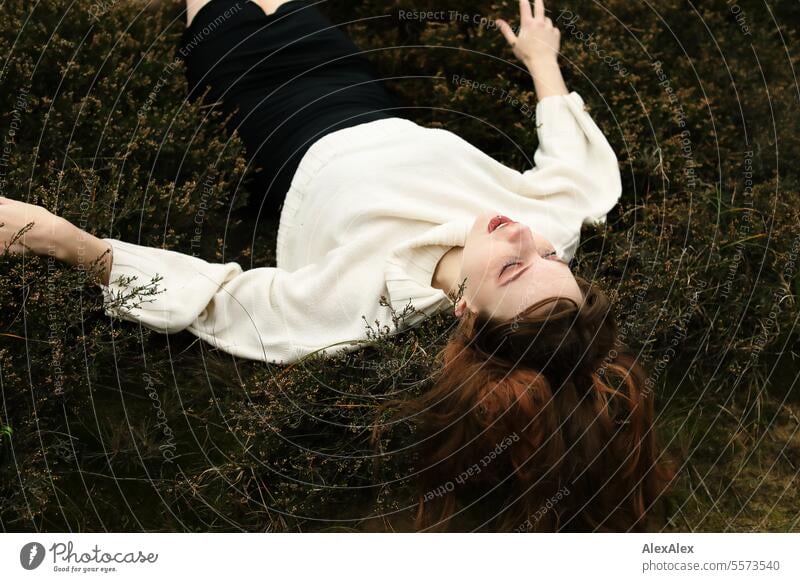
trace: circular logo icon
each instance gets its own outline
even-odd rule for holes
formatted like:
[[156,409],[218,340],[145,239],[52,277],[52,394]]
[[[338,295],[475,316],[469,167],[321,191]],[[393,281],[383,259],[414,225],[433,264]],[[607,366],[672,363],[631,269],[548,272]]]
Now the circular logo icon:
[[30,542],[23,546],[20,552],[20,562],[23,568],[27,570],[32,570],[41,565],[45,557],[45,549],[43,545],[37,542]]

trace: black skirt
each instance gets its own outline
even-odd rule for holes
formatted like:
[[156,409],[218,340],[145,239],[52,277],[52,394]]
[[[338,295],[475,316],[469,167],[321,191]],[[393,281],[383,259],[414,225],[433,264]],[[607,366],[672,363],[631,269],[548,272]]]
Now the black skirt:
[[305,152],[316,140],[334,131],[383,118],[404,116],[398,99],[377,77],[370,63],[348,37],[308,0],[289,0],[268,16],[257,4],[248,0],[212,0],[202,7],[184,33],[177,54],[186,64],[190,100],[198,98],[208,90],[203,103],[217,103],[229,118],[228,129],[237,131],[243,140],[248,159],[256,170],[248,209],[277,217],[295,172]]

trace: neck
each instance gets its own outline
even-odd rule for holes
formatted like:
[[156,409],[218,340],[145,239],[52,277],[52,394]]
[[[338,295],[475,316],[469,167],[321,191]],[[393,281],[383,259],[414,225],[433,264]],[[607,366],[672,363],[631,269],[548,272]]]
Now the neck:
[[458,289],[461,268],[460,267],[463,250],[463,246],[454,246],[445,253],[440,259],[434,271],[432,278],[431,285],[435,288],[442,290],[449,294],[455,294]]

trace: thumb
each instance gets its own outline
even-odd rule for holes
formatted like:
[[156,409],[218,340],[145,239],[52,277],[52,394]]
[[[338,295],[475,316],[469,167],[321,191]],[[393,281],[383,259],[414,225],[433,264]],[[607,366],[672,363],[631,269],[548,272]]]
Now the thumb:
[[496,23],[501,32],[509,44],[513,46],[516,43],[517,39],[513,31],[508,23],[502,19],[497,19]]

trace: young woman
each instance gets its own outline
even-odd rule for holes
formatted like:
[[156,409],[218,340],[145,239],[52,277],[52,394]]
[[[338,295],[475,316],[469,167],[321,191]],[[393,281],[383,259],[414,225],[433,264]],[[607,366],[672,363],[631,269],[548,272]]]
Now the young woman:
[[[536,120],[539,143],[533,167],[522,172],[504,166],[449,131],[423,127],[402,116],[402,108],[374,76],[368,62],[342,31],[331,24],[308,0],[188,0],[186,29],[179,53],[186,62],[190,93],[225,107],[253,162],[264,171],[262,209],[280,210],[276,268],[243,269],[236,263],[215,264],[171,251],[93,236],[40,207],[0,198],[0,240],[14,252],[48,253],[81,267],[100,257],[107,312],[165,333],[187,330],[230,354],[279,364],[293,362],[313,352],[352,350],[364,345],[365,320],[394,328],[393,316],[404,313],[399,332],[446,308],[461,320],[456,332],[441,354],[441,372],[432,390],[419,400],[398,403],[397,415],[413,414],[425,439],[417,526],[424,529],[445,526],[475,489],[499,495],[498,530],[624,530],[645,528],[650,511],[670,477],[660,456],[653,429],[653,405],[641,366],[617,341],[614,319],[606,295],[570,270],[568,263],[579,242],[581,224],[602,223],[622,192],[616,156],[576,92],[568,93],[557,62],[560,33],[546,16],[543,0],[521,0],[518,36],[503,19],[496,23],[516,55],[531,73],[537,96]],[[120,306],[113,299],[159,275],[159,293],[136,305]],[[458,487],[440,487],[468,473]],[[15,234],[32,221],[35,225],[18,239]]]

